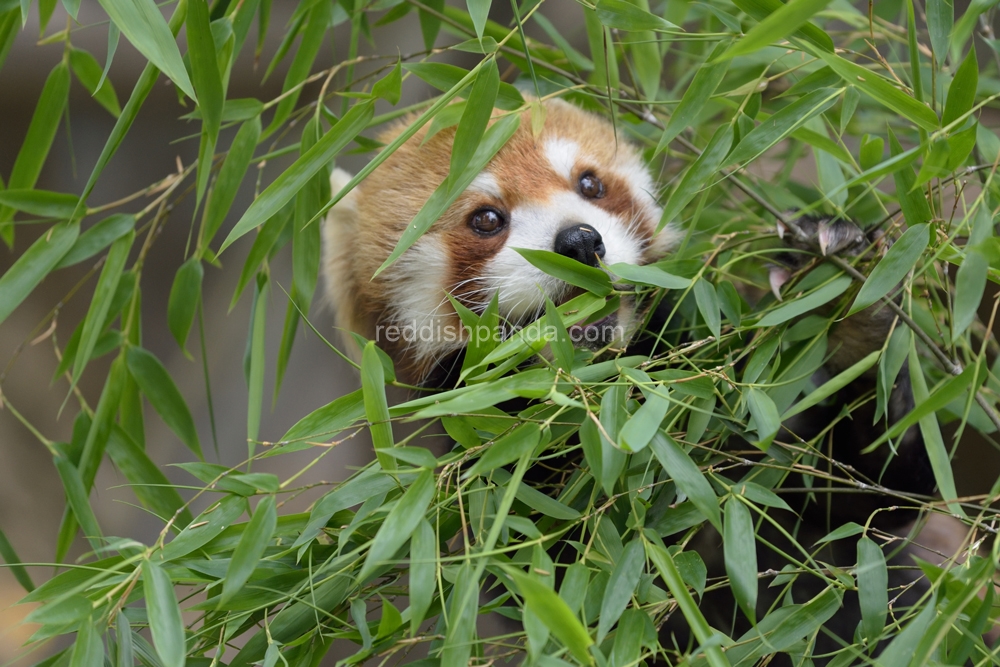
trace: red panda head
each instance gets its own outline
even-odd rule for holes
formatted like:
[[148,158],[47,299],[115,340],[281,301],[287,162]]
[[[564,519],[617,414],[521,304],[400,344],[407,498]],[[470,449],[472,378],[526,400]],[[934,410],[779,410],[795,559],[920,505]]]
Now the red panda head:
[[[536,137],[526,116],[515,134],[456,201],[411,248],[373,281],[371,276],[391,252],[406,227],[448,173],[454,128],[442,130],[428,139],[424,128],[402,146],[332,210],[324,226],[324,260],[327,292],[336,311],[339,326],[374,340],[393,357],[402,376],[414,381],[426,380],[434,369],[463,349],[468,338],[447,294],[480,313],[496,294],[501,318],[508,327],[523,326],[543,314],[547,297],[560,304],[578,290],[536,268],[513,249],[520,248],[555,251],[594,266],[622,262],[642,264],[662,258],[675,242],[676,232],[670,227],[656,235],[661,212],[654,197],[655,187],[636,149],[617,137],[609,121],[559,100],[545,102],[545,124]],[[635,305],[624,299],[611,327],[604,329],[628,336]],[[333,171],[332,190],[336,193],[350,178],[342,169]],[[405,123],[379,137],[387,144],[403,130]],[[614,343],[602,334],[599,345]]]

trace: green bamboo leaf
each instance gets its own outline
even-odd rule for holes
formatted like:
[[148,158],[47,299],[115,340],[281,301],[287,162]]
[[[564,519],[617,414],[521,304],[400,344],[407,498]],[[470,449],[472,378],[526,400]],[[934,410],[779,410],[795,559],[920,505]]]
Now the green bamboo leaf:
[[200,460],[204,458],[201,449],[194,423],[184,400],[167,371],[156,357],[144,349],[135,346],[127,348],[126,357],[128,370],[159,415],[189,449],[197,455]]
[[482,457],[462,475],[464,479],[487,473],[501,466],[514,462],[527,452],[532,452],[539,444],[541,436],[540,426],[533,422],[525,422],[506,435],[500,438],[486,448]]
[[667,224],[676,220],[683,209],[705,185],[711,178],[713,183],[733,143],[734,131],[733,125],[725,124],[718,128],[701,154],[685,172],[680,182],[666,203],[657,231],[661,231]]
[[757,559],[753,523],[748,508],[736,496],[732,496],[725,504],[723,539],[724,560],[730,586],[739,606],[752,623],[756,623],[756,605],[758,592],[757,577]]
[[449,174],[458,174],[468,166],[483,137],[492,114],[499,87],[499,73],[495,59],[491,58],[480,67],[472,86],[465,109],[458,124],[453,143]]
[[514,569],[508,570],[528,608],[532,610],[535,616],[542,621],[562,644],[566,646],[577,661],[586,665],[594,664],[588,649],[594,642],[587,630],[567,604],[552,590],[534,578]]
[[383,566],[395,556],[397,552],[406,542],[422,520],[435,493],[436,485],[433,470],[423,470],[396,503],[383,522],[371,544],[363,566],[357,577],[357,582],[364,582],[378,568]]
[[415,634],[424,620],[433,600],[438,578],[438,565],[439,549],[435,532],[427,520],[422,517],[414,531],[411,539],[409,596],[410,604],[410,634]]
[[121,108],[113,86],[103,75],[102,68],[93,56],[87,51],[71,48],[69,52],[69,61],[72,69],[77,78],[94,98],[100,104],[115,118],[119,117],[121,113]]
[[954,26],[954,13],[953,0],[926,0],[925,6],[927,26],[931,44],[932,51],[939,67],[943,67],[948,54],[949,36]]
[[956,274],[953,316],[953,324],[952,339],[960,336],[974,321],[985,290],[989,267],[989,263],[985,254],[977,247],[967,248],[965,259]]
[[855,86],[850,86],[846,90],[842,107],[841,112],[839,131],[842,136],[847,129],[848,125],[853,117],[860,99],[860,94]]
[[[911,226],[929,222],[932,218],[932,213],[924,193],[914,188],[916,178],[912,171],[907,165],[893,172],[896,189],[897,197],[906,222]],[[890,152],[893,157],[903,156],[903,150],[891,128],[888,128]],[[922,151],[923,146],[915,146],[911,151]]]
[[827,398],[835,394],[872,368],[881,356],[881,350],[876,350],[829,380],[806,396],[783,414],[782,421],[786,420],[790,417],[800,413],[818,404]]
[[300,420],[281,438],[281,442],[290,442],[320,437],[325,440],[355,423],[359,419],[366,415],[362,390],[357,390],[339,398],[324,406],[319,408]]
[[641,266],[622,263],[617,263],[608,267],[613,274],[629,282],[668,289],[685,289],[691,285],[691,279],[673,275],[655,265],[645,265]]
[[396,64],[390,72],[384,77],[374,84],[372,88],[372,95],[387,101],[392,105],[398,104],[400,99],[401,93],[402,78],[401,71],[401,60],[397,60]]
[[[95,88],[101,89],[105,81],[120,39],[120,31],[113,22],[109,22],[108,27],[108,35],[106,57],[106,61],[99,80]],[[74,0],[77,2],[80,0]]]
[[197,98],[173,35],[162,15],[153,0],[99,0],[101,4],[114,24],[149,62],[164,73],[189,97],[197,102]]
[[716,339],[720,338],[721,332],[721,322],[720,307],[717,293],[712,284],[703,278],[699,278],[694,284],[693,290],[695,295],[697,307],[705,323],[709,330]]
[[102,251],[115,241],[134,229],[135,223],[134,216],[126,214],[114,214],[93,225],[79,236],[70,249],[56,265],[55,269],[67,267],[90,258]]
[[98,619],[88,617],[81,621],[72,650],[69,662],[69,667],[90,667],[104,664],[104,648],[101,638],[101,634],[97,628]]
[[918,423],[937,486],[951,513],[960,517],[965,516],[965,511],[957,501],[958,497],[948,449],[944,443],[936,412],[968,391],[976,392],[984,377],[984,368],[976,364],[969,365],[960,375],[943,382],[932,394],[928,390],[923,369],[919,362],[914,338],[910,336],[908,355],[910,367],[909,372],[914,399],[916,406],[912,411],[890,429],[881,439],[898,437],[908,427]]
[[369,341],[363,350],[361,367],[362,389],[364,397],[365,413],[367,418],[376,455],[383,470],[395,470],[397,466],[394,459],[383,452],[395,446],[385,391],[385,378],[382,363],[378,355],[374,341]]
[[602,642],[624,611],[638,584],[645,567],[645,556],[643,544],[640,538],[636,537],[626,546],[623,554],[615,565],[607,585],[601,605],[598,628],[596,638],[598,644]]
[[479,40],[482,40],[491,5],[491,0],[467,0],[467,6],[469,15],[472,20],[476,35]]
[[757,326],[762,327],[775,326],[796,318],[831,301],[845,292],[852,283],[852,279],[845,275],[839,275],[814,290],[792,300],[785,302],[769,311],[758,321]]
[[55,466],[62,483],[68,505],[91,545],[95,550],[100,548],[102,544],[102,532],[88,500],[89,495],[77,467],[65,457],[58,455],[54,457]]
[[255,275],[265,259],[270,256],[292,217],[293,206],[287,205],[260,228],[249,253],[245,261],[229,307],[229,312],[234,308],[246,286]]
[[774,400],[762,390],[756,387],[748,387],[744,395],[758,435],[759,441],[753,444],[765,451],[777,433],[781,425],[780,418]]
[[619,434],[619,441],[622,449],[629,452],[636,452],[645,448],[657,433],[670,405],[670,401],[666,397],[651,393],[646,400],[624,425]]
[[645,546],[647,556],[653,563],[670,592],[676,601],[685,619],[690,625],[695,636],[704,648],[708,662],[713,667],[729,667],[730,663],[719,646],[706,644],[714,634],[687,588],[683,579],[669,552],[660,544],[646,541]]
[[145,559],[141,562],[142,580],[150,631],[156,651],[164,667],[184,667],[186,650],[184,627],[180,610],[171,580],[159,564],[149,559]]
[[727,165],[748,163],[801,127],[811,118],[821,113],[833,105],[843,92],[842,88],[836,89],[822,89],[811,92],[773,114],[769,119],[756,127],[744,137],[725,161]]
[[11,209],[42,217],[62,219],[67,219],[72,215],[79,201],[75,195],[41,190],[21,189],[8,189],[0,191],[0,204]]
[[550,299],[546,298],[546,305],[545,326],[554,334],[549,340],[549,344],[554,356],[555,361],[559,368],[567,371],[572,369],[574,358],[574,348],[561,317],[555,305]]
[[218,64],[216,48],[209,22],[209,9],[207,0],[188,0],[186,22],[186,31],[191,72],[203,123],[199,151],[197,174],[197,201],[201,200],[208,183],[220,128],[224,97],[223,85]]
[[256,114],[241,125],[220,169],[206,207],[204,216],[201,223],[201,232],[199,236],[200,252],[203,254],[226,218],[226,215],[236,199],[236,194],[246,174],[260,135],[260,116]]
[[57,224],[35,241],[10,267],[0,278],[0,324],[4,321],[11,313],[54,268],[73,245],[79,234],[79,224],[66,222]]
[[607,296],[614,290],[607,273],[598,268],[586,265],[569,257],[545,250],[514,248],[514,250],[535,267],[572,285],[579,287],[599,296]]
[[860,147],[859,161],[862,170],[866,171],[872,168],[881,162],[884,154],[884,141],[881,137],[866,135],[862,139]]
[[872,305],[895,289],[910,270],[912,270],[929,243],[929,228],[927,224],[920,224],[912,226],[895,242],[876,266],[866,280],[852,305],[848,315],[858,312]]
[[831,52],[815,51],[814,55],[821,58],[847,83],[855,86],[881,104],[903,116],[927,131],[936,131],[939,126],[936,114],[928,107],[900,90],[892,83],[874,72],[847,60]]
[[398,483],[394,478],[371,466],[338,486],[317,501],[310,512],[308,523],[292,546],[297,547],[307,544],[317,537],[333,515],[337,512],[359,504],[370,498],[378,496],[398,487]]
[[[780,0],[733,0],[736,6],[759,22],[765,21],[768,17],[781,10],[784,5]],[[825,52],[834,52],[834,45],[832,39],[825,31],[810,23],[806,22],[795,33],[796,37],[804,39]]]
[[719,62],[719,57],[727,48],[729,42],[720,42],[709,55],[703,65],[698,68],[691,82],[678,105],[675,109],[661,135],[656,150],[657,154],[665,150],[671,141],[685,129],[695,123],[697,118],[703,111],[705,105],[715,92],[729,68],[729,59]]
[[[480,65],[469,71],[456,66],[443,63],[404,63],[403,68],[409,71],[432,86],[446,93],[453,91],[462,96],[466,95],[467,86],[478,73],[481,67],[486,65],[485,59]],[[500,82],[495,103],[498,108],[506,110],[516,110],[522,108],[526,103],[524,99],[516,87],[506,82]]]
[[325,168],[344,147],[366,128],[373,115],[374,101],[365,101],[354,106],[304,155],[297,160],[267,187],[242,216],[219,249],[220,254],[237,239],[272,217],[306,185],[321,169]]
[[1,528],[0,530],[0,556],[19,584],[29,593],[36,588],[29,574],[23,565],[14,548]]
[[251,328],[249,340],[248,357],[249,364],[247,376],[248,390],[247,436],[249,456],[253,456],[259,432],[263,398],[267,298],[269,293],[269,282],[267,274],[261,273],[258,277],[255,293],[254,306],[251,318]]
[[830,0],[792,0],[772,13],[752,28],[719,58],[727,60],[754,52],[763,47],[780,41],[803,26],[817,13],[823,10],[829,4]]
[[133,493],[143,506],[165,521],[173,519],[176,526],[181,529],[190,524],[192,517],[179,494],[158,466],[153,462],[142,448],[118,425],[113,425],[107,441],[106,450],[114,465],[131,484]]
[[237,545],[234,550],[224,579],[219,609],[225,609],[226,605],[244,586],[254,571],[274,533],[277,525],[277,516],[274,495],[267,495],[259,502]]
[[113,243],[99,277],[87,315],[83,323],[80,341],[73,365],[72,380],[74,386],[78,381],[93,352],[98,339],[102,332],[115,296],[122,273],[134,240],[134,232],[130,231]]
[[134,663],[134,645],[130,623],[126,615],[120,611],[117,615],[116,625],[117,645],[117,659],[114,667],[133,667]]
[[247,508],[245,498],[235,495],[227,495],[220,502],[209,507],[197,517],[171,541],[165,545],[162,551],[162,556],[164,561],[176,560],[189,554],[205,545],[217,537],[227,528],[234,524]]
[[[99,177],[120,145],[136,117],[143,103],[155,84],[160,70],[151,62],[146,64],[126,104],[100,154],[80,197],[80,206],[74,216],[78,216],[86,203]],[[182,27],[186,13],[186,3],[177,8],[168,25],[171,34],[176,35]],[[113,0],[118,3],[125,3],[129,0]],[[151,0],[144,0],[151,4]]]
[[195,315],[201,300],[201,290],[203,275],[203,268],[200,260],[196,257],[192,257],[183,264],[176,273],[169,297],[167,312],[168,327],[182,351],[190,358],[185,349],[187,337],[194,320]]
[[[8,190],[33,189],[57,132],[63,112],[67,103],[70,83],[68,69],[64,63],[55,67],[49,75],[41,93],[23,142],[15,160],[7,185]],[[6,207],[0,207],[0,233],[3,233],[6,224],[12,219],[14,211]]]
[[971,111],[974,104],[978,85],[979,66],[977,61],[974,43],[958,68],[949,88],[942,119],[942,125],[947,126]]
[[284,124],[294,109],[301,93],[301,84],[309,75],[330,26],[333,12],[333,3],[317,2],[310,5],[306,4],[300,5],[304,8],[309,8],[306,26],[296,54],[286,74],[281,91],[286,94],[278,104],[271,122],[263,135],[268,136]]
[[679,488],[714,526],[721,532],[722,524],[718,501],[715,492],[701,471],[679,444],[661,430],[654,435],[650,443],[651,451]]
[[862,537],[857,544],[857,569],[856,574],[858,589],[859,605],[862,617],[861,632],[869,646],[874,646],[883,632],[888,612],[888,574],[885,557],[880,547],[868,537]]
[[413,245],[468,187],[475,178],[518,128],[520,121],[519,114],[512,114],[499,119],[487,129],[475,153],[464,171],[457,174],[450,174],[434,192],[417,214],[408,224],[392,252],[375,273],[375,278]]
[[596,5],[597,15],[601,23],[608,27],[628,31],[641,31],[646,30],[672,32],[683,32],[683,29],[661,17],[640,8],[626,0],[598,0]]

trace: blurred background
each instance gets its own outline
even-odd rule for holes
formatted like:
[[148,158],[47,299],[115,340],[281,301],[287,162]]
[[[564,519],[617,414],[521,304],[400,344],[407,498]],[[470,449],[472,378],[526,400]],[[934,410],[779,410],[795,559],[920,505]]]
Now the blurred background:
[[[207,460],[233,467],[246,459],[247,388],[242,369],[252,294],[245,294],[231,313],[226,314],[252,235],[245,236],[221,257],[224,270],[206,266],[203,288],[207,350],[218,450],[213,438],[197,330],[193,330],[187,344],[195,359],[185,358],[166,327],[166,303],[175,272],[183,261],[192,224],[194,199],[191,195],[172,211],[147,261],[143,276],[143,346],[162,360],[192,411]],[[94,265],[92,261],[53,273],[0,328],[0,396],[53,441],[69,441],[76,404],[60,412],[69,387],[65,378],[52,379],[58,363],[52,342],[63,345],[86,312],[95,279],[85,282],[73,298],[67,298]],[[51,562],[64,504],[62,488],[46,448],[7,410],[0,410],[0,525],[26,563]],[[119,200],[196,161],[198,123],[178,119],[184,112],[170,83],[162,76],[122,145],[100,178],[88,203],[97,205]],[[355,372],[306,327],[301,325],[284,383],[273,409],[269,405],[286,301],[281,289],[274,288],[268,308],[268,362],[261,439],[276,440],[303,416],[360,385]],[[38,9],[33,4],[26,28],[19,34],[0,74],[0,175],[9,175],[47,74],[63,57],[63,44],[39,45]],[[37,187],[42,189],[80,193],[115,121],[74,79],[71,89],[68,118],[62,125]],[[95,483],[92,505],[107,535],[126,536],[148,543],[155,540],[162,525],[136,505],[123,477],[106,461]],[[261,78],[297,3],[274,0],[269,34],[259,63],[253,62],[253,48],[249,44],[234,67],[228,97],[268,100],[278,95],[290,57],[262,84]],[[0,665],[31,665],[44,655],[21,655],[32,628],[18,623],[31,608],[13,605],[24,593],[8,572],[0,567]],[[957,449],[955,463],[960,495],[987,492],[996,479],[1000,458],[993,446],[970,440]],[[336,448],[301,478],[302,485],[338,481],[371,458],[370,441],[360,436]],[[107,21],[96,0],[83,0],[73,45],[91,52],[102,65],[107,52]],[[191,460],[191,454],[148,406],[146,412],[147,452],[161,466]],[[378,52],[406,54],[424,49],[414,14],[403,21],[375,31]],[[125,103],[145,61],[122,37],[109,73],[120,103]],[[573,0],[548,0],[542,10],[572,45],[587,51],[580,9]],[[317,69],[345,60],[350,26],[344,23],[332,32],[315,64]],[[268,459],[253,469],[287,478],[314,459],[314,451]],[[93,361],[79,384],[90,406],[96,405],[110,358]],[[222,239],[252,200],[255,173],[250,172],[217,239]],[[31,227],[21,225],[13,253],[0,247],[0,274],[38,235]],[[336,343],[330,311],[316,302],[309,317],[319,331]],[[433,93],[414,77],[405,86],[401,106],[426,99]],[[278,285],[291,289],[287,252],[271,272]],[[288,501],[281,511],[303,511],[323,487]],[[294,159],[289,155],[263,167],[263,185]],[[510,20],[509,3],[496,2],[490,17],[505,24]],[[177,485],[197,482],[180,469],[167,467],[164,472]],[[354,172],[367,162],[368,155],[346,156],[339,165]],[[59,4],[46,33],[62,30],[68,18]],[[475,55],[450,52],[445,57],[466,67],[478,60]],[[50,577],[53,569],[31,568],[36,584]],[[814,173],[813,160],[804,160],[801,178],[808,181]],[[55,329],[40,324],[54,308],[58,310]],[[120,210],[137,211],[149,202],[142,197]],[[303,103],[315,98],[319,83],[302,92]],[[236,129],[224,130],[219,146],[226,148]],[[373,52],[374,47],[363,39],[360,53]],[[204,498],[191,509],[197,514],[210,499]],[[79,540],[71,558],[85,553]],[[440,44],[458,41],[442,32]]]

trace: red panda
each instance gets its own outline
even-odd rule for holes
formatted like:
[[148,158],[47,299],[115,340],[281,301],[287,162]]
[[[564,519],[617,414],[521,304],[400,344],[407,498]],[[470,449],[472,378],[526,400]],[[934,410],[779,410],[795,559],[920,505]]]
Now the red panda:
[[[457,200],[406,253],[375,279],[370,279],[395,246],[405,228],[448,174],[454,129],[444,129],[428,138],[426,128],[419,131],[331,210],[323,228],[325,285],[340,328],[374,340],[393,358],[400,378],[431,385],[436,371],[463,350],[468,339],[448,296],[479,312],[496,296],[501,317],[511,326],[524,325],[543,314],[547,298],[559,304],[575,294],[572,287],[532,266],[514,248],[551,250],[595,267],[620,262],[643,264],[663,259],[677,243],[680,232],[670,224],[657,233],[662,212],[655,199],[655,186],[636,148],[621,139],[607,120],[559,100],[545,102],[546,120],[536,137],[526,115],[517,132]],[[869,403],[851,421],[838,418],[839,409],[872,391],[872,378],[866,375],[842,389],[835,405],[815,409],[800,416],[809,426],[785,426],[819,433],[831,424],[832,455],[852,473],[913,494],[933,494],[934,480],[919,429],[911,428],[899,439],[895,456],[884,447],[866,456],[860,452],[884,432],[885,425],[872,419]],[[865,523],[868,517],[888,532],[904,536],[917,515],[913,510],[886,511],[897,499],[872,493],[800,513],[802,544],[811,544],[831,530],[828,521]],[[893,319],[874,307],[841,323],[829,336],[834,353],[827,359],[826,372],[838,372],[882,345]],[[861,252],[872,241],[851,222],[804,218],[798,221],[814,242],[806,244],[786,238],[791,249],[818,254]],[[821,635],[816,646],[832,651],[839,641],[851,639],[860,618],[856,600],[847,595],[843,608],[828,624],[838,641]],[[716,628],[734,623],[730,592],[721,589],[704,598],[705,615]],[[623,298],[611,329],[624,343],[641,323],[634,301]],[[889,421],[894,423],[914,407],[905,368],[890,396]],[[724,576],[717,535],[706,529],[692,546],[700,547],[711,576]],[[821,557],[846,568],[854,563],[854,542],[842,541],[826,547]],[[893,584],[912,598],[927,589],[909,570],[892,570]],[[771,282],[776,294],[798,263],[772,269]],[[802,576],[795,595],[813,595],[822,581]],[[894,565],[913,565],[907,554],[928,555],[907,546],[891,560]],[[351,178],[339,168],[331,175],[332,190],[337,193]],[[778,571],[786,562],[765,550],[760,564]],[[939,548],[949,554],[959,549],[963,538],[956,532]],[[764,586],[759,600],[763,610],[775,603],[776,592]],[[405,129],[405,121],[381,134],[380,140],[388,144]],[[685,626],[670,621],[661,630],[684,640]],[[768,537],[777,545],[786,533],[782,530]],[[605,336],[598,341],[602,346],[614,342]]]
[[[510,327],[523,326],[544,312],[546,296],[558,304],[573,294],[571,286],[537,269],[513,248],[552,250],[592,266],[621,262],[644,264],[661,258],[673,247],[678,234],[672,226],[655,233],[661,217],[652,180],[637,150],[618,136],[607,120],[557,99],[545,101],[546,120],[540,133],[534,137],[527,115],[517,131],[470,186],[421,239],[375,280],[370,278],[392,250],[405,227],[448,174],[454,128],[444,129],[427,139],[427,128],[421,129],[330,211],[324,227],[324,266],[327,288],[340,327],[377,341],[393,358],[402,378],[427,384],[434,370],[466,346],[466,334],[447,294],[474,310],[482,310],[496,294],[501,319]],[[626,336],[634,326],[634,305],[625,298],[611,325],[600,323],[610,335]],[[330,177],[335,193],[351,178],[339,168]],[[406,127],[405,121],[381,134],[380,140],[389,143]],[[601,344],[613,342],[602,334]]]

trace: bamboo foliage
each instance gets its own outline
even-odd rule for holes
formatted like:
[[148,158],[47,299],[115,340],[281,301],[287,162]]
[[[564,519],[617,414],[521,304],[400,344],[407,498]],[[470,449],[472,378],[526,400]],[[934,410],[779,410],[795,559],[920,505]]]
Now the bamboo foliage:
[[[51,442],[6,399],[2,408],[29,427],[51,454],[67,499],[54,562],[65,567],[44,583],[17,558],[18,546],[0,532],[0,556],[34,603],[35,648],[66,634],[70,645],[38,665],[318,665],[336,641],[353,647],[344,664],[414,662],[446,666],[525,660],[538,665],[753,664],[779,652],[807,665],[827,622],[850,595],[858,598],[861,622],[854,639],[829,656],[833,664],[995,664],[996,653],[983,637],[995,620],[996,555],[967,547],[948,568],[919,563],[930,590],[915,606],[891,606],[885,535],[870,525],[838,525],[819,544],[795,542],[794,571],[761,571],[755,556],[762,526],[789,509],[780,485],[794,470],[823,494],[832,463],[821,441],[782,443],[780,422],[824,401],[865,372],[880,378],[869,399],[884,416],[888,392],[906,361],[918,406],[871,447],[888,447],[910,425],[922,432],[942,499],[915,498],[928,512],[957,516],[988,545],[995,530],[993,498],[959,498],[950,458],[967,428],[993,439],[999,426],[997,345],[977,313],[995,314],[1000,251],[993,224],[1000,205],[1000,138],[984,121],[997,105],[998,64],[994,0],[975,0],[959,15],[948,0],[849,4],[824,0],[514,2],[504,25],[489,19],[509,10],[482,0],[446,5],[442,0],[302,0],[285,27],[270,23],[271,0],[100,0],[110,22],[107,66],[74,44],[76,21],[61,34],[65,56],[47,77],[10,173],[0,183],[0,237],[17,255],[0,279],[0,327],[48,275],[86,260],[101,262],[83,291],[86,315],[61,349],[59,376],[74,385],[106,354],[113,359],[96,406],[71,399],[65,408],[76,414],[72,442]],[[640,147],[662,186],[663,221],[686,230],[678,251],[656,265],[608,267],[645,300],[670,292],[683,325],[667,330],[654,357],[575,352],[560,332],[620,299],[621,284],[550,253],[524,251],[526,260],[585,292],[567,304],[550,304],[543,319],[556,333],[545,355],[527,336],[472,343],[458,388],[392,405],[384,388],[398,384],[388,358],[369,342],[360,365],[361,388],[311,413],[266,447],[260,441],[268,302],[282,298],[272,275],[279,254],[293,259],[274,393],[278,393],[296,335],[317,295],[319,219],[421,126],[457,126],[450,172],[382,266],[389,266],[431,225],[518,128],[516,112],[488,125],[488,109],[529,110],[538,98],[561,97],[606,115]],[[185,396],[156,356],[141,346],[143,265],[162,226],[189,224],[168,214],[187,189],[199,200],[198,227],[164,305],[170,334],[185,353],[206,354],[188,338],[197,317],[220,317],[201,308],[202,276],[234,244],[253,245],[240,272],[233,303],[249,291],[247,461],[233,469],[208,462]],[[151,204],[133,214],[95,202],[92,193],[157,82],[170,80],[198,123],[198,162],[150,187]],[[828,258],[776,299],[766,295],[768,259],[780,251],[775,222],[794,231],[792,210],[847,217],[896,240],[877,261]],[[71,77],[82,83],[116,121],[81,192],[52,192],[35,188],[66,110]],[[308,450],[321,458],[329,445],[370,430],[376,457],[344,482],[318,491],[308,513],[286,514],[281,501],[302,488],[250,467],[257,460]],[[818,385],[811,379],[827,355],[827,332],[834,321],[879,302],[897,313],[896,327],[882,348]],[[99,467],[115,464],[162,530],[154,543],[105,536],[90,504]],[[269,100],[232,98],[228,88],[239,53],[262,49],[267,32],[284,33],[262,76],[287,64],[281,95]],[[190,451],[186,487],[171,485],[145,451],[143,400]],[[754,629],[740,636],[710,624],[699,604],[707,591],[728,588]],[[222,224],[252,166],[282,153],[296,156],[288,168],[268,175],[231,229]],[[0,2],[0,64],[31,9],[48,22],[55,0]],[[107,70],[123,37],[148,61],[131,91],[115,91]],[[759,579],[784,587],[797,576],[822,582],[811,599],[784,598],[763,612],[757,604]],[[455,447],[439,457],[392,426],[415,418],[445,429]],[[341,192],[329,192],[329,168],[338,157],[359,149],[371,160]],[[726,577],[711,577],[694,543],[711,528],[720,533]],[[855,538],[857,562],[837,569],[812,558],[823,543]],[[402,56],[381,36],[389,23],[420,31],[427,50]],[[381,123],[412,112],[416,123],[382,151],[370,137]],[[321,46],[345,20],[351,26],[347,62],[329,62]],[[693,634],[688,645],[664,644],[656,631],[671,615],[682,616]],[[421,80],[435,91],[415,108],[398,108],[402,88]],[[525,482],[528,469],[549,462],[566,467],[551,485]],[[586,39],[560,33],[547,17],[570,12]],[[514,619],[500,635],[485,633],[476,618],[491,614]],[[496,310],[462,312],[463,322],[497,327]],[[64,559],[75,539],[88,540],[89,554],[73,564]],[[509,415],[497,407],[514,397],[532,401],[526,411]],[[452,50],[478,59],[469,70],[445,62]],[[730,447],[737,438],[764,452],[750,458]],[[208,493],[213,504],[195,517],[188,505]],[[363,36],[377,46],[377,56],[357,56]],[[800,178],[798,164],[814,162],[816,180]],[[870,488],[873,480],[850,479],[843,490]],[[219,138],[226,127],[238,128],[228,147]],[[27,226],[45,231],[26,246]],[[80,1],[62,1],[74,19]],[[375,72],[354,76],[362,61]]]

